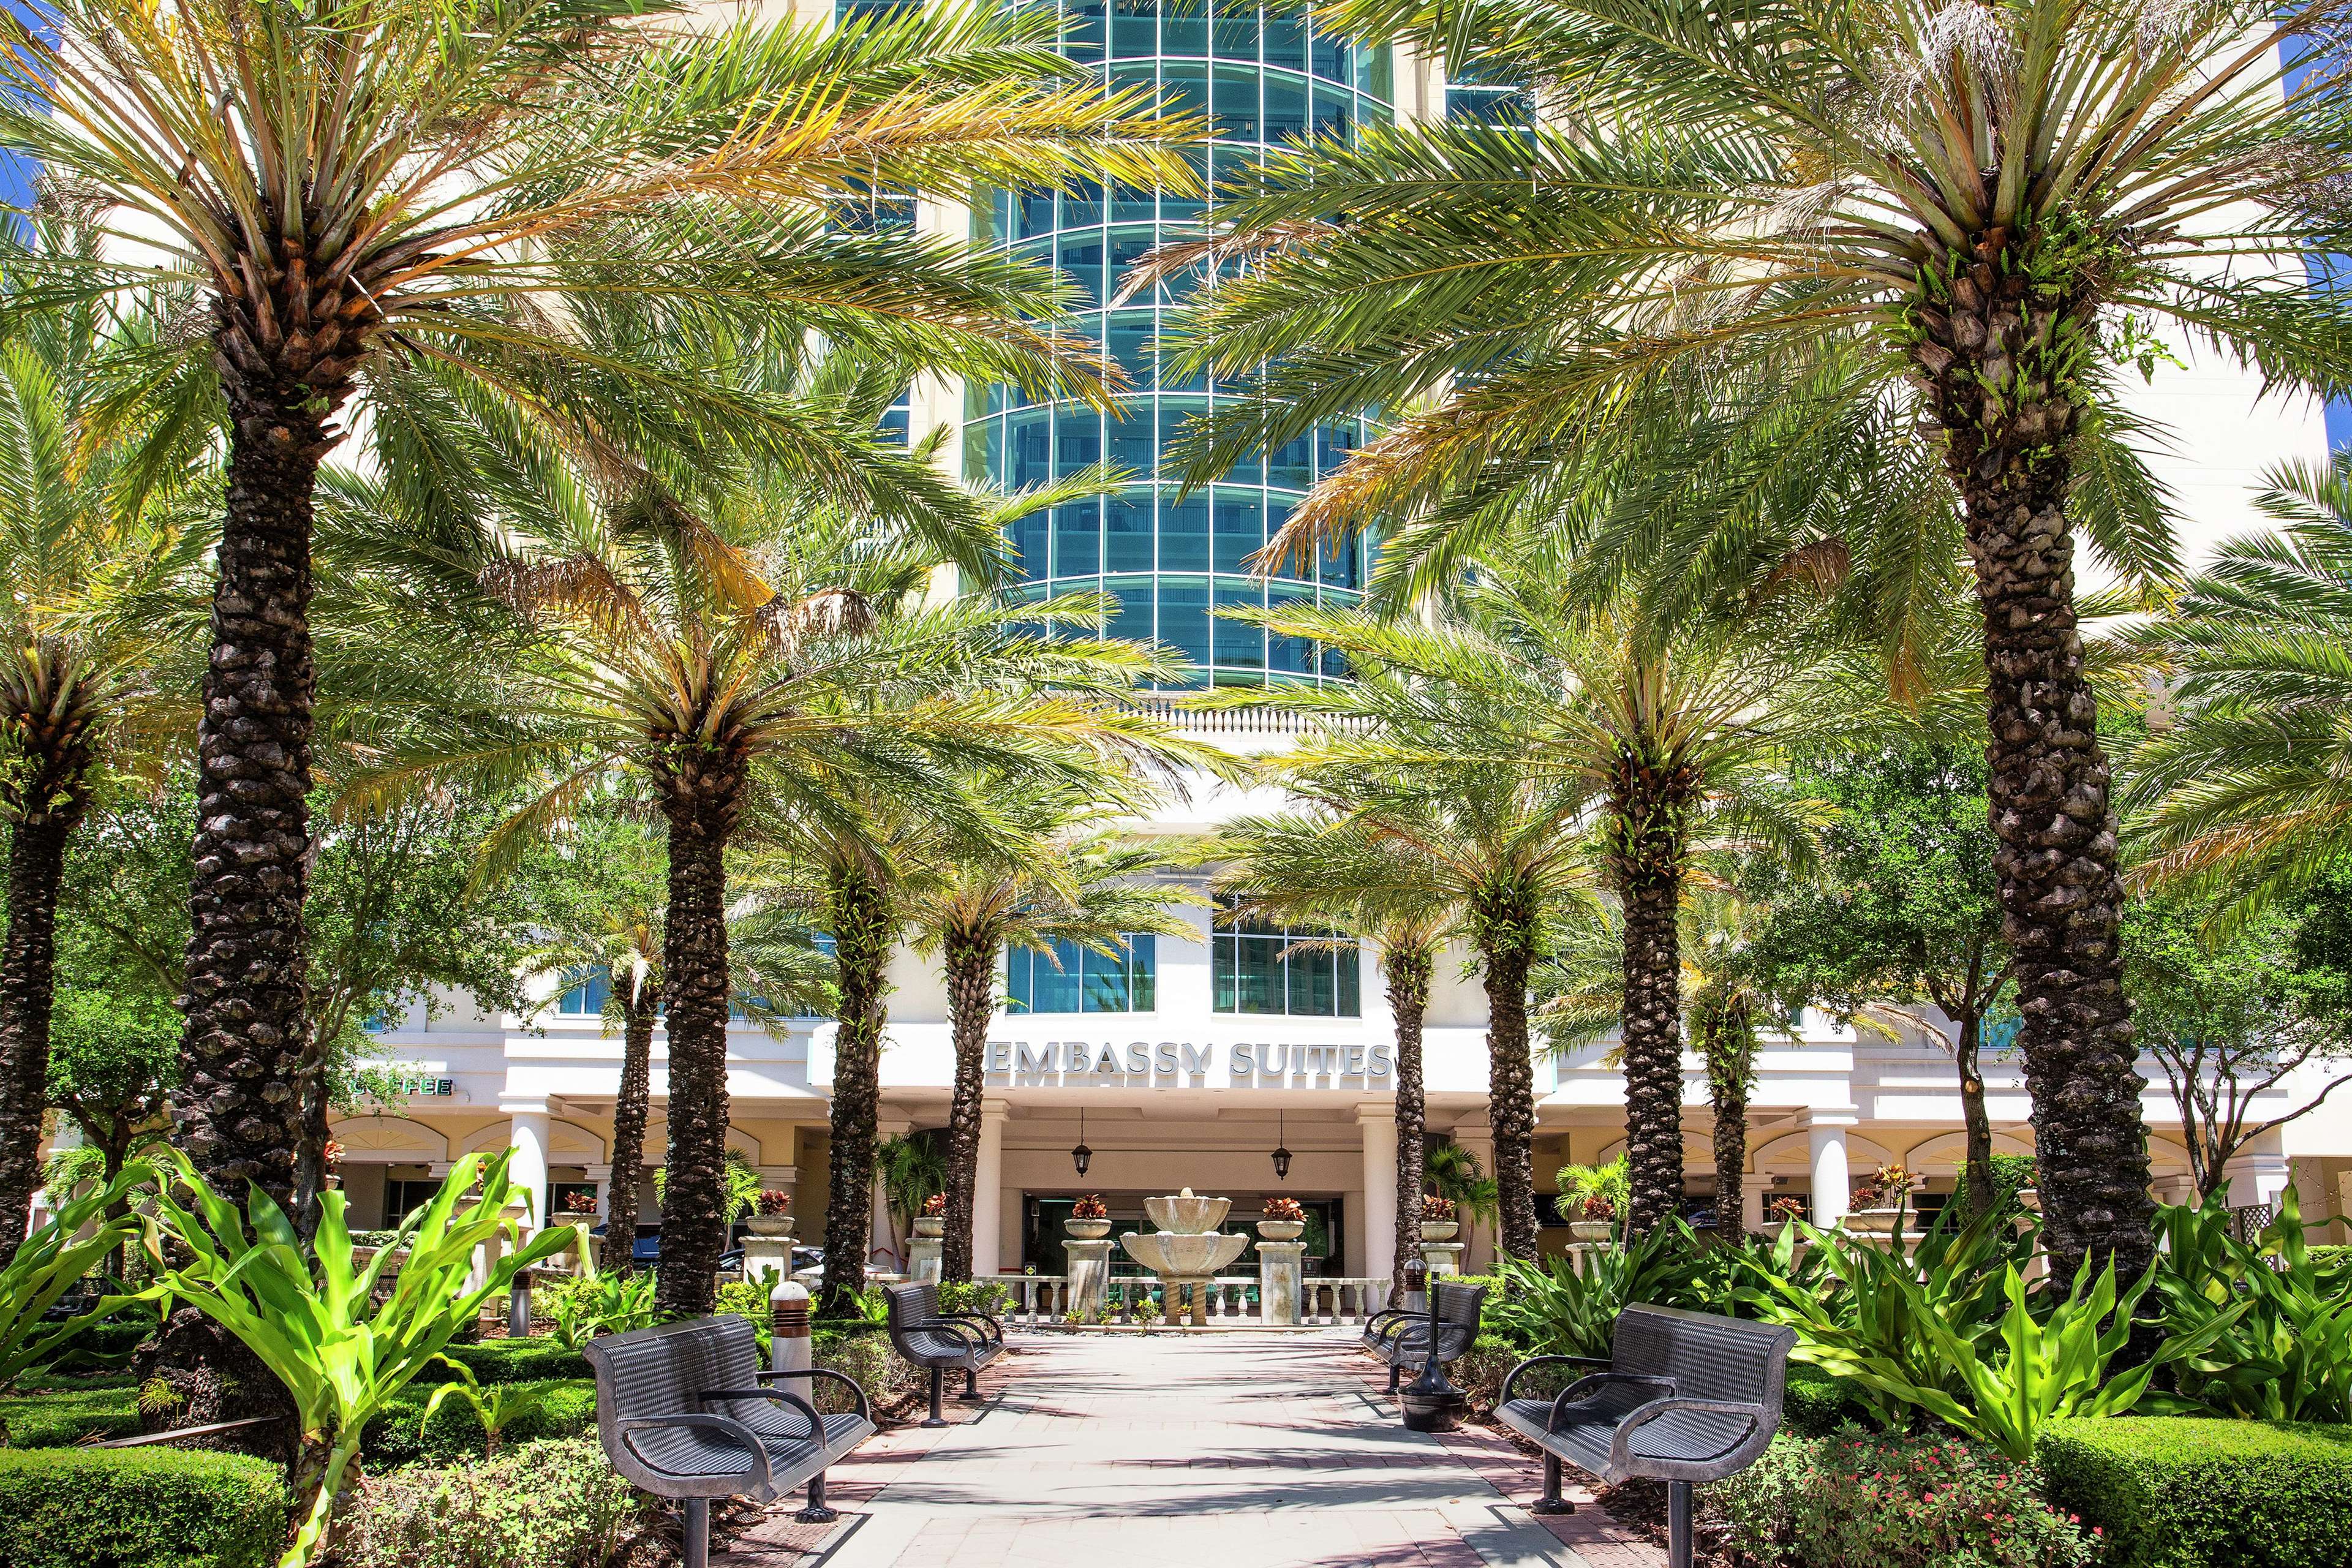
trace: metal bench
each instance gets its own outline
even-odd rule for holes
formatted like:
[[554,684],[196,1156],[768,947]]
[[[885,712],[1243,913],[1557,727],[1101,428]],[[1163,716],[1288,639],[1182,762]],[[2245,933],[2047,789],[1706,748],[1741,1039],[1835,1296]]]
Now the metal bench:
[[[1521,1362],[1506,1378],[1496,1413],[1506,1425],[1538,1444],[1545,1457],[1545,1491],[1534,1512],[1564,1514],[1574,1507],[1560,1495],[1562,1460],[1612,1484],[1635,1477],[1664,1479],[1669,1487],[1669,1568],[1688,1568],[1692,1561],[1692,1483],[1723,1479],[1747,1468],[1761,1454],[1780,1422],[1787,1357],[1796,1340],[1793,1330],[1665,1307],[1634,1305],[1617,1317],[1609,1362],[1554,1354]],[[1514,1396],[1516,1384],[1534,1367],[1565,1363],[1606,1368],[1575,1381],[1551,1398]]]
[[[646,1492],[683,1501],[686,1568],[707,1568],[710,1498],[747,1495],[763,1502],[804,1481],[808,1489],[802,1520],[818,1523],[835,1517],[824,1502],[824,1469],[876,1430],[866,1395],[855,1380],[831,1370],[762,1372],[752,1323],[739,1315],[686,1321],[593,1340],[584,1349],[595,1377],[599,1436],[616,1471]],[[853,1412],[823,1415],[814,1406],[814,1383],[821,1380],[843,1384],[856,1401]],[[810,1379],[809,1397],[764,1385],[772,1380]]]
[[1486,1287],[1441,1283],[1432,1290],[1432,1310],[1427,1312],[1389,1308],[1366,1320],[1362,1334],[1363,1347],[1390,1365],[1388,1393],[1396,1394],[1405,1367],[1425,1365],[1429,1360],[1433,1324],[1437,1362],[1444,1364],[1459,1359],[1475,1341]]
[[959,1398],[966,1403],[978,1401],[976,1372],[1005,1352],[1004,1332],[1000,1321],[983,1314],[941,1312],[936,1283],[886,1285],[887,1326],[895,1350],[908,1363],[929,1371],[929,1415],[922,1425],[929,1428],[946,1426],[942,1412],[943,1378],[948,1370],[962,1370],[966,1387]]

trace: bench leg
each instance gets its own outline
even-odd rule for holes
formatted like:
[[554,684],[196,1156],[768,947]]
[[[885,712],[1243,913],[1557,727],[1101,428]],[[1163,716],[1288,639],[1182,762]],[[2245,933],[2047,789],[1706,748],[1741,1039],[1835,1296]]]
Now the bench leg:
[[965,1370],[965,1384],[963,1392],[958,1397],[960,1403],[980,1403],[982,1397],[977,1388],[976,1380],[976,1368],[968,1366]]
[[1693,1533],[1693,1500],[1692,1483],[1685,1481],[1669,1481],[1668,1486],[1668,1568],[1692,1568],[1694,1549]]
[[805,1523],[829,1523],[838,1520],[838,1513],[827,1506],[825,1500],[825,1472],[820,1471],[807,1482],[806,1506],[794,1516],[796,1521]]
[[684,1568],[708,1568],[709,1521],[709,1501],[708,1498],[695,1497],[682,1500],[682,1517]]
[[934,1366],[929,1370],[929,1417],[921,1425],[926,1427],[940,1427],[949,1424],[943,1418],[942,1405],[944,1368]]
[[1387,1394],[1393,1395],[1399,1393],[1402,1370],[1402,1361],[1391,1362],[1387,1386]]
[[1562,1463],[1557,1456],[1546,1452],[1543,1458],[1544,1468],[1544,1492],[1542,1497],[1529,1507],[1529,1512],[1538,1515],[1558,1515],[1574,1513],[1576,1505],[1562,1496]]

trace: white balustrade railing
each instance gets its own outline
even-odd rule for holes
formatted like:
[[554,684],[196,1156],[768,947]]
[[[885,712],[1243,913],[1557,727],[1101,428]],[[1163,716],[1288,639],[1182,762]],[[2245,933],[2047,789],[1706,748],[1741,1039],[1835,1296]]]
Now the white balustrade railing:
[[[1316,1277],[1302,1280],[1301,1321],[1307,1324],[1333,1325],[1360,1321],[1386,1306],[1389,1282],[1385,1278]],[[1011,1326],[1033,1328],[1065,1322],[1073,1309],[1072,1283],[1068,1276],[1003,1275],[993,1280],[1007,1291],[1003,1319]],[[1112,1323],[1147,1323],[1163,1321],[1165,1304],[1161,1282],[1153,1277],[1127,1277],[1109,1279],[1101,1321]],[[1203,1313],[1208,1321],[1236,1323],[1259,1318],[1257,1276],[1222,1276],[1207,1281]]]

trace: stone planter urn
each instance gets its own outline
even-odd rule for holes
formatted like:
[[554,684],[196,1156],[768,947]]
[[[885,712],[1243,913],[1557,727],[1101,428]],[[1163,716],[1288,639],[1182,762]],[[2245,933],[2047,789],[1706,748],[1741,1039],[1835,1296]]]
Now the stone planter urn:
[[1605,1243],[1613,1239],[1617,1228],[1613,1221],[1604,1220],[1579,1219],[1570,1222],[1570,1226],[1572,1238],[1579,1243]]
[[795,1219],[791,1215],[763,1215],[756,1214],[746,1217],[744,1224],[749,1234],[761,1237],[776,1237],[791,1236]]
[[1909,1211],[1890,1207],[1850,1211],[1842,1223],[1844,1229],[1855,1234],[1885,1236],[1896,1233],[1899,1220]]
[[2038,1191],[2032,1187],[2025,1187],[2018,1190],[2015,1195],[2017,1201],[2021,1207],[2030,1212],[2040,1213],[2042,1207]]
[[1421,1238],[1425,1242],[1443,1242],[1451,1240],[1459,1231],[1459,1221],[1420,1221],[1419,1231]]
[[943,1237],[945,1221],[942,1215],[917,1216],[914,1222],[914,1235],[919,1237],[932,1238]]
[[1305,1221],[1265,1220],[1262,1219],[1256,1223],[1257,1234],[1262,1239],[1277,1242],[1295,1241],[1304,1233]]
[[1073,1218],[1066,1221],[1066,1234],[1073,1239],[1087,1241],[1100,1240],[1108,1235],[1112,1222],[1107,1218],[1096,1219]]

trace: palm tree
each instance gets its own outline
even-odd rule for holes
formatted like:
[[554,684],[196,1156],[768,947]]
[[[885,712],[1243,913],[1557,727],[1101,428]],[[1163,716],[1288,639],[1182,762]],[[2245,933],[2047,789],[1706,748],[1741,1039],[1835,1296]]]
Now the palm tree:
[[[1095,386],[1089,353],[1029,325],[1058,295],[1036,268],[967,256],[952,241],[834,223],[829,209],[883,184],[942,190],[1085,177],[1186,185],[1192,175],[1129,96],[1106,100],[1049,54],[1055,17],[980,1],[847,31],[698,24],[666,0],[466,0],[450,6],[398,0],[360,12],[270,0],[191,0],[163,10],[127,0],[66,0],[0,17],[0,143],[37,162],[125,240],[100,261],[47,265],[8,295],[9,317],[79,298],[170,301],[192,291],[201,312],[152,357],[197,368],[205,417],[226,425],[226,479],[199,752],[203,774],[179,1125],[201,1168],[235,1191],[249,1177],[282,1200],[293,1183],[299,1097],[287,1092],[303,1040],[301,939],[312,705],[310,597],[313,494],[347,403],[391,416],[420,370],[532,399],[551,423],[699,432],[702,439],[807,453],[806,435],[758,398],[676,373],[667,345],[703,339],[723,318],[912,354],[986,378]],[[658,324],[627,360],[589,352],[587,326],[614,314]],[[807,476],[837,497],[864,494],[856,468],[816,463]]]
[[[1023,796],[983,782],[982,792],[1003,796],[1023,833],[1014,853],[987,852],[956,858],[908,897],[908,926],[919,948],[940,954],[945,968],[955,1054],[955,1071],[947,1136],[943,1279],[959,1282],[973,1276],[972,1224],[988,1026],[994,1010],[998,955],[1013,946],[1053,955],[1058,943],[1118,957],[1138,934],[1187,935],[1192,928],[1168,912],[1172,892],[1140,882],[1166,860],[1157,848],[1078,829],[1089,816],[1102,815],[1097,802],[1128,793],[1108,776],[1095,790]],[[993,1273],[994,1259],[982,1259],[980,1266]]]
[[[606,810],[585,815],[563,840],[562,864],[541,882],[546,895],[537,913],[541,938],[533,968],[570,980],[595,973],[610,979],[604,1018],[621,1031],[624,1054],[615,1098],[604,1237],[599,1251],[600,1268],[624,1275],[631,1270],[649,1102],[653,1035],[663,1016],[665,845],[660,835],[642,821]],[[730,910],[729,951],[736,1011],[772,1030],[830,1007],[829,968],[806,931],[763,910]]]
[[[2239,0],[2184,13],[2152,0],[2033,0],[1956,7],[1927,0],[1840,8],[1573,0],[1531,11],[1516,0],[1339,0],[1338,23],[1474,64],[1563,114],[1539,127],[1405,126],[1279,156],[1220,209],[1233,228],[1213,242],[1254,265],[1225,268],[1184,333],[1192,357],[1237,376],[1235,442],[1284,441],[1338,407],[1395,407],[1406,416],[1293,521],[1302,531],[1436,507],[1464,480],[1612,442],[1658,407],[1707,412],[1666,422],[1742,458],[1772,458],[1744,431],[1849,427],[1865,409],[1933,454],[1959,503],[1982,620],[1992,800],[2055,1270],[2096,1255],[2136,1275],[2152,1257],[2145,1128],[2116,936],[2122,904],[2109,770],[2075,618],[2075,530],[2130,574],[2162,571],[2171,542],[2115,396],[2111,367],[2164,357],[2152,321],[2261,368],[2269,385],[2332,394],[2352,381],[2352,325],[2306,264],[2335,243],[2334,188],[2348,160],[2323,82],[2298,95],[2281,81],[2334,13]],[[1694,482],[1732,494],[1763,479],[1698,464]],[[1749,510],[1726,505],[1723,531],[1686,556],[1703,571]],[[1859,506],[1841,547],[1877,525]]]
[[2281,525],[2280,531],[2224,543],[2176,598],[2169,616],[2143,629],[2134,640],[2176,680],[2169,720],[2152,715],[2150,736],[2127,755],[2137,882],[2201,885],[2247,906],[2301,888],[2352,849],[2352,799],[2346,758],[2352,691],[2343,668],[2347,637],[2352,637],[2352,458],[2339,453],[2326,469],[2294,464],[2270,472],[2257,504]]
[[1705,1064],[1709,1089],[1716,1176],[1716,1226],[1717,1237],[1738,1237],[1744,1234],[1743,1196],[1748,1103],[1755,1083],[1759,1024],[1776,1021],[1786,1025],[1785,1010],[1762,985],[1749,954],[1758,929],[1769,912],[1723,886],[1696,889],[1686,900],[1683,917],[1690,937],[1685,947],[1684,976],[1691,1042]]
[[1436,958],[1454,927],[1454,911],[1438,895],[1439,878],[1411,840],[1381,832],[1372,823],[1329,807],[1321,811],[1243,818],[1227,825],[1202,852],[1223,864],[1215,879],[1238,915],[1260,915],[1289,926],[1330,925],[1372,942],[1380,956],[1395,1032],[1394,1110],[1398,1152],[1391,1300],[1401,1301],[1406,1269],[1417,1258],[1426,1124],[1423,1047],[1423,1024]]
[[[1433,802],[1456,801],[1483,769],[1544,796],[1548,858],[1580,859],[1584,826],[1622,920],[1621,1019],[1634,1226],[1646,1231],[1679,1212],[1683,1185],[1678,925],[1682,882],[1695,853],[1728,835],[1756,838],[1801,858],[1811,829],[1805,814],[1764,786],[1780,752],[1783,715],[1771,698],[1805,655],[1801,640],[1752,628],[1740,637],[1645,626],[1633,614],[1564,614],[1558,570],[1537,552],[1496,552],[1428,626],[1380,621],[1368,615],[1301,612],[1268,616],[1268,625],[1339,648],[1354,669],[1379,671],[1354,687],[1267,699],[1370,721],[1368,733],[1306,748],[1308,770],[1319,755],[1361,759]],[[1511,954],[1488,980],[1490,1006],[1505,984],[1516,1077],[1527,1074],[1524,995],[1557,902],[1505,895],[1487,906],[1465,905],[1481,953]],[[1534,1243],[1531,1175],[1524,1229],[1514,1221],[1520,1147],[1506,1156],[1503,1126],[1519,1112],[1497,1109],[1497,1161],[1507,1249]]]
[[[157,323],[140,319],[108,326],[103,310],[86,302],[30,320],[0,348],[0,632],[10,656],[0,671],[0,821],[8,825],[7,933],[0,962],[0,1262],[23,1241],[32,1197],[40,1185],[38,1152],[49,1075],[57,907],[68,847],[107,772],[151,766],[166,732],[194,724],[194,704],[160,664],[182,648],[156,608],[200,570],[205,539],[184,503],[196,445],[184,439],[147,454],[161,471],[140,473],[106,409],[114,393],[94,367],[117,343],[132,351],[152,343]],[[0,245],[0,269],[13,275],[50,255],[90,257],[97,237],[42,214],[30,246]]]

